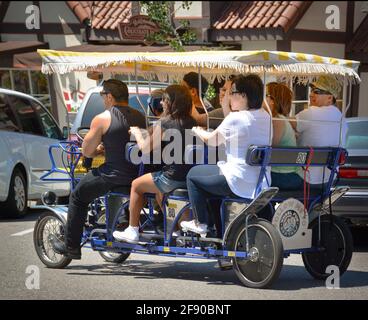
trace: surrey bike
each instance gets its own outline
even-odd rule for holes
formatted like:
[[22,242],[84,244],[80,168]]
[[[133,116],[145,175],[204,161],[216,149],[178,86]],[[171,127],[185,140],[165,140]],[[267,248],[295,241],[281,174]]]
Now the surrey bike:
[[[316,279],[326,279],[326,268],[331,265],[338,266],[342,275],[348,267],[352,254],[352,238],[349,230],[343,222],[333,215],[331,205],[347,191],[348,187],[333,188],[334,178],[346,155],[346,150],[340,147],[273,148],[269,146],[251,146],[244,156],[248,165],[259,167],[259,177],[254,199],[220,197],[221,207],[221,233],[201,236],[190,232],[177,231],[177,225],[190,206],[186,189],[178,189],[164,196],[162,204],[163,210],[162,223],[158,217],[153,195],[147,194],[147,205],[141,214],[140,228],[141,236],[139,242],[134,244],[115,241],[112,234],[116,229],[123,228],[129,202],[129,188],[117,188],[91,204],[91,210],[86,226],[82,244],[89,242],[93,250],[117,256],[107,261],[123,262],[132,253],[153,254],[174,257],[212,259],[229,262],[241,282],[246,286],[254,288],[263,288],[271,286],[280,274],[284,258],[293,253],[301,253],[307,271]],[[265,83],[267,75],[283,77],[288,81],[296,77],[306,82],[321,74],[332,74],[349,86],[349,97],[351,93],[351,84],[360,80],[356,72],[359,62],[303,54],[268,51],[231,51],[171,53],[108,53],[98,54],[66,53],[49,50],[40,50],[43,60],[43,73],[57,72],[62,73],[78,70],[89,70],[121,72],[144,76],[149,79],[154,75],[171,80],[178,80],[185,72],[196,71],[213,81],[215,77],[225,77],[234,73],[257,73],[262,75]],[[262,188],[262,181],[268,168],[273,165],[282,166],[300,166],[307,170],[312,167],[329,168],[329,179],[324,189],[316,191],[305,188],[291,192],[280,191],[274,187]],[[66,267],[71,261],[53,252],[49,242],[50,236],[63,237],[63,227],[66,221],[67,207],[47,205],[48,212],[37,221],[34,233],[34,241],[37,254],[46,266],[56,268]],[[80,151],[74,143],[63,142],[58,145],[68,156],[68,164],[63,170],[72,186],[77,183],[74,171],[80,160]],[[208,163],[209,148],[195,145],[188,145],[185,153],[188,163]],[[130,161],[137,148],[134,143],[127,145],[125,157]],[[59,170],[51,159],[52,169],[42,177],[47,180],[53,172]],[[113,211],[110,204],[113,199],[120,199],[120,203]],[[50,202],[50,192],[44,199],[44,203]],[[146,169],[141,163],[140,174]],[[269,212],[268,218],[264,219],[264,212]],[[348,107],[344,104],[344,115]],[[348,94],[344,90],[344,99]]]

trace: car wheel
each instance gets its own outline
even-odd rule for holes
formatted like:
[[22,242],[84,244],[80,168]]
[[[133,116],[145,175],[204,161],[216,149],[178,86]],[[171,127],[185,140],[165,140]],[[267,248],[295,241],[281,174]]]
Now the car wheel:
[[10,186],[7,200],[2,204],[2,208],[1,212],[3,217],[15,218],[19,218],[23,217],[26,213],[28,208],[27,207],[27,200],[28,202],[27,191],[26,181],[23,173],[19,169],[15,169],[13,172],[10,183]]

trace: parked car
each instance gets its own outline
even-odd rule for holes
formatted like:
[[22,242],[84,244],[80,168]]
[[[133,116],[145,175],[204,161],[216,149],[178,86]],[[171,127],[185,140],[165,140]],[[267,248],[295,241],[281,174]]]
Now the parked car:
[[[79,127],[89,127],[92,120],[97,114],[101,113],[105,110],[104,105],[103,99],[100,95],[100,91],[102,90],[102,86],[98,86],[88,90],[79,108],[72,127],[70,131],[71,139],[75,140],[75,135]],[[128,86],[129,96],[129,105],[133,108],[137,110],[150,117],[155,117],[148,105],[148,101],[150,96],[150,91],[148,86],[139,86],[137,95],[135,86]],[[159,86],[151,87],[151,91],[156,89],[163,88],[168,85],[163,84]]]
[[347,118],[348,130],[346,141],[346,147],[348,151],[348,157],[344,166],[340,167],[338,185],[345,185],[350,186],[351,189],[339,200],[333,206],[334,213],[346,219],[351,223],[355,225],[368,225],[368,117],[355,117],[353,118]]
[[[40,199],[42,193],[51,189],[54,190],[57,196],[62,197],[68,196],[70,192],[69,183],[64,183],[46,182],[39,179],[42,174],[51,167],[48,152],[49,146],[63,139],[63,134],[56,121],[44,106],[36,99],[29,95],[14,91],[0,88],[0,202],[0,216],[21,217],[26,213],[28,200],[36,200]],[[62,166],[61,161],[56,164]]]

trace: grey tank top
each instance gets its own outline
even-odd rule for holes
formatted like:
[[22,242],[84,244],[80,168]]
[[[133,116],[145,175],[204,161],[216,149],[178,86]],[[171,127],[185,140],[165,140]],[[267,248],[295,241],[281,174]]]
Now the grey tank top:
[[136,126],[142,128],[146,128],[146,123],[145,118],[139,111],[127,106],[122,107],[118,106],[115,106],[110,109],[111,119],[111,123],[109,128],[102,138],[105,150],[105,163],[98,168],[99,173],[105,180],[116,184],[129,186],[132,180],[136,178],[138,174],[138,166],[132,164],[125,159],[125,146],[130,140],[129,130],[131,126]]

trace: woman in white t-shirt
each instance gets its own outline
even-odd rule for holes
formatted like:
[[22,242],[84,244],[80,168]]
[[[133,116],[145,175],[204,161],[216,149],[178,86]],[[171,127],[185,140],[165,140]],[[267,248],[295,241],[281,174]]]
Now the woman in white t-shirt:
[[[212,132],[208,132],[199,127],[195,127],[191,130],[208,145],[217,146],[224,142],[226,149],[226,161],[220,161],[215,165],[201,165],[193,167],[187,175],[187,188],[193,211],[197,219],[181,222],[182,229],[202,234],[208,233],[208,225],[209,215],[207,207],[207,200],[214,196],[238,196],[244,198],[254,198],[260,171],[260,167],[248,166],[245,160],[249,145],[269,145],[270,141],[272,126],[270,125],[271,117],[262,107],[263,95],[263,82],[257,75],[239,76],[234,77],[230,90],[225,94],[223,109],[226,117],[217,129]],[[266,175],[269,183],[271,183],[269,168]],[[263,187],[267,187],[267,182],[264,178]]]

